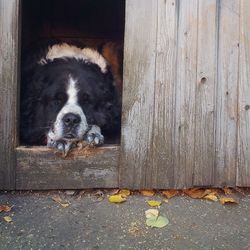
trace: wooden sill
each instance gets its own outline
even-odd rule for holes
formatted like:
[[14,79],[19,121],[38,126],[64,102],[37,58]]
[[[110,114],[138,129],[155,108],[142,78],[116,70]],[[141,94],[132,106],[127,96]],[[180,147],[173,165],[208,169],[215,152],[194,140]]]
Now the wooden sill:
[[57,189],[72,189],[95,188],[111,188],[118,187],[118,165],[120,146],[116,145],[103,145],[105,146],[87,150],[75,150],[65,158],[46,147],[42,147],[38,146],[34,147],[25,147],[21,146],[16,148],[16,155],[17,159],[16,170],[16,190],[34,190]]

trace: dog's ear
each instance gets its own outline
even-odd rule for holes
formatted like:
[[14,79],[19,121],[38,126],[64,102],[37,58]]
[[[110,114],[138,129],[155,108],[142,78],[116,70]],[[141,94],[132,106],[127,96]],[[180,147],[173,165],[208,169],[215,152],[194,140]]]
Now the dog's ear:
[[123,64],[123,43],[121,42],[109,42],[104,44],[103,44],[100,49],[100,52],[104,57],[107,61],[110,66],[111,71],[116,85],[117,90],[120,96],[121,96],[122,90],[122,84],[123,76],[122,78]]

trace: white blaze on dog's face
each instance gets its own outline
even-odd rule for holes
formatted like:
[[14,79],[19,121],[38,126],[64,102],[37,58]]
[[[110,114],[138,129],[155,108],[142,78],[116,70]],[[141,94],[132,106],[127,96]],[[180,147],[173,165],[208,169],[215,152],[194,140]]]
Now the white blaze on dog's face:
[[53,128],[49,131],[48,135],[49,139],[56,141],[63,139],[70,140],[81,140],[83,136],[88,130],[88,126],[86,117],[82,109],[78,103],[78,97],[77,80],[72,78],[72,76],[69,76],[67,87],[67,93],[68,99],[66,103],[59,112],[54,123]]

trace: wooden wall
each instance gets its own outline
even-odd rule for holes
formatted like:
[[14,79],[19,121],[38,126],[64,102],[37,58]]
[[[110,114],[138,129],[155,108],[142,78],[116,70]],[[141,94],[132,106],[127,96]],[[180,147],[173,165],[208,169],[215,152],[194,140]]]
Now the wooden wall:
[[102,187],[114,187],[118,186],[135,189],[146,188],[181,188],[195,186],[250,186],[250,34],[250,0],[126,0],[125,56],[123,100],[122,145],[99,149],[89,158],[80,155],[73,158],[63,160],[56,157],[52,151],[45,148],[16,148],[18,139],[18,105],[20,40],[19,39],[20,29],[19,6],[20,0],[0,0],[0,178],[0,189],[30,189]]
[[125,60],[123,106],[122,150],[120,172],[120,186],[134,188],[181,188],[195,186],[250,186],[250,180],[250,4],[249,0],[126,0]]

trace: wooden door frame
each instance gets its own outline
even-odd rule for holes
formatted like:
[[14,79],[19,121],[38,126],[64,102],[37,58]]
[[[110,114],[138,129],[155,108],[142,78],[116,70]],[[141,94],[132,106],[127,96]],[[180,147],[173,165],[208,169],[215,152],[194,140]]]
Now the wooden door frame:
[[66,158],[62,158],[46,147],[32,147],[18,146],[19,92],[20,81],[19,76],[20,62],[21,34],[21,0],[0,0],[0,20],[2,31],[0,34],[0,50],[3,54],[2,61],[0,61],[0,88],[1,92],[0,107],[0,190],[28,190],[57,189],[107,188],[118,187],[118,167],[120,151],[120,146],[116,145],[107,145],[94,149],[87,155],[77,153]]

